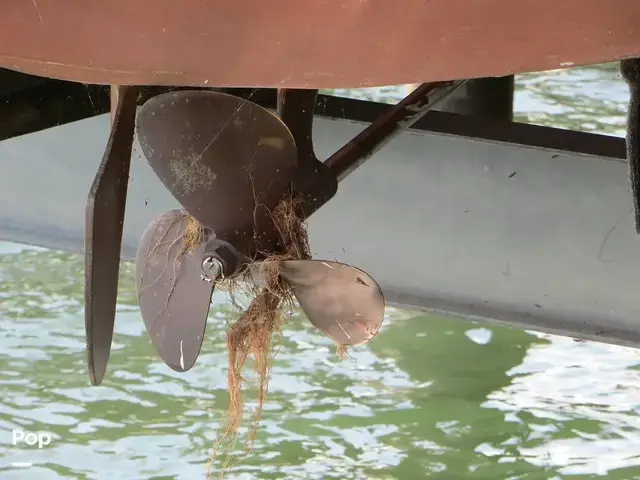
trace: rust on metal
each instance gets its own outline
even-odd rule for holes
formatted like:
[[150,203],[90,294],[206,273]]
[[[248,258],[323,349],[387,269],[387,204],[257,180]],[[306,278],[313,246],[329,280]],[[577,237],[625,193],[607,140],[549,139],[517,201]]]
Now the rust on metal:
[[58,0],[3,0],[0,4],[0,66],[32,74],[87,83],[106,84],[310,88],[353,88],[444,80],[499,76],[640,57],[640,31],[637,27],[640,3],[627,0],[542,0],[535,2],[492,0],[403,0],[401,9],[395,2],[363,2],[359,0],[331,0],[320,2],[246,0],[238,3],[225,0],[192,0],[186,7],[171,0],[116,0],[88,3],[84,0],[67,0],[62,8]]
[[90,191],[86,208],[85,253],[85,323],[89,372],[91,381],[95,385],[99,385],[104,377],[109,357],[113,334],[117,296],[121,246],[135,122],[137,87],[119,86],[114,89],[118,100],[107,147]]

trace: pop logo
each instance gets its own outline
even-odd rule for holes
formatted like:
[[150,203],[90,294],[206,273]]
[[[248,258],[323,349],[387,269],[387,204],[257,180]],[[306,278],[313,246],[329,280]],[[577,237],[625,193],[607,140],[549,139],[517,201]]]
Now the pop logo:
[[23,430],[12,430],[12,445],[16,446],[21,443],[25,444],[32,447],[38,445],[36,446],[40,449],[50,444],[52,439],[51,433],[43,432],[27,432]]

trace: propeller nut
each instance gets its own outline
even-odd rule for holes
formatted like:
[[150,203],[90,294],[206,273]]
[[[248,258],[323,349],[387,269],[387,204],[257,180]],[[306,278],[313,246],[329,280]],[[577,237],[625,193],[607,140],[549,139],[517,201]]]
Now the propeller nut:
[[233,276],[239,271],[239,267],[245,263],[240,255],[233,245],[218,238],[214,238],[206,247],[203,255],[202,270],[205,275],[213,278],[214,281],[220,281],[227,277]]
[[203,259],[201,267],[203,273],[202,278],[204,281],[211,282],[222,280],[224,277],[224,268],[221,262],[216,258],[212,256],[208,256]]

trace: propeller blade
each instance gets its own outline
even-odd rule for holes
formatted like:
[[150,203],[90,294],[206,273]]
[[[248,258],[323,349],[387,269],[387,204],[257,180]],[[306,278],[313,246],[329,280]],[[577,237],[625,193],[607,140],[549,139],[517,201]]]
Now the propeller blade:
[[385,305],[382,291],[373,278],[360,269],[340,262],[319,260],[291,260],[282,262],[280,266],[280,276],[292,287],[292,291],[306,315],[312,324],[340,345],[358,345],[366,343],[376,335],[383,321]]
[[164,214],[152,222],[143,234],[137,251],[136,264],[136,285],[139,305],[147,331],[155,348],[164,362],[175,371],[184,372],[192,368],[200,352],[204,337],[214,284],[204,281],[201,277],[201,265],[204,248],[204,242],[190,252],[185,251],[185,235],[188,218],[187,214],[180,210],[173,210]]
[[252,236],[257,205],[265,206],[264,218],[283,196],[294,176],[297,165],[297,149],[291,133],[282,121],[267,109],[245,99],[213,91],[184,90],[171,92],[153,97],[142,106],[138,115],[137,135],[143,152],[153,170],[172,194],[189,213],[203,225],[219,233],[240,231]]

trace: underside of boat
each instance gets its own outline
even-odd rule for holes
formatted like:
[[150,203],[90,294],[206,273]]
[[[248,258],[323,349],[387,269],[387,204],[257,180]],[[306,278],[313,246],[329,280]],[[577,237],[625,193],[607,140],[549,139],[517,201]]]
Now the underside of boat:
[[[188,226],[187,216],[197,221],[202,237],[184,262],[195,280],[169,281],[153,294],[194,316],[172,338],[168,312],[161,333],[147,317],[158,305],[142,296],[144,273],[155,268],[144,263],[138,270],[140,307],[152,340],[164,361],[177,372],[190,369],[199,353],[212,291],[217,283],[246,273],[245,267],[279,257],[279,281],[289,284],[311,322],[341,345],[365,343],[378,332],[385,302],[412,308],[443,311],[529,329],[640,347],[640,306],[635,286],[640,282],[638,106],[640,91],[640,4],[623,0],[541,1],[536,3],[469,0],[404,1],[403,7],[362,1],[301,3],[287,0],[275,6],[256,0],[241,3],[198,0],[178,9],[169,0],[91,3],[69,0],[62,10],[58,2],[6,0],[0,6],[0,239],[86,253],[86,318],[90,374],[95,385],[104,377],[113,333],[119,261],[161,249],[156,230]],[[617,61],[631,93],[627,139],[513,122],[513,74]],[[304,252],[287,240],[273,214],[256,214],[259,203],[273,213],[286,194],[302,200],[295,216],[308,224],[310,251]],[[319,89],[365,87],[416,83],[405,99],[394,105],[321,95]],[[354,316],[352,330],[336,327],[318,305],[332,303],[344,318]]]

